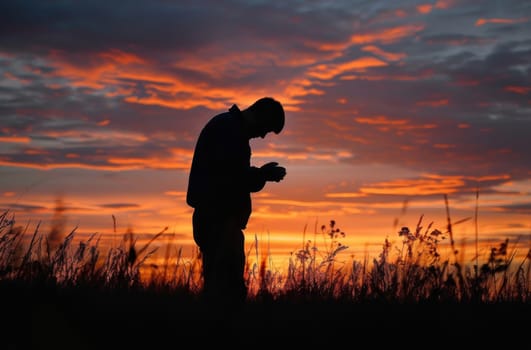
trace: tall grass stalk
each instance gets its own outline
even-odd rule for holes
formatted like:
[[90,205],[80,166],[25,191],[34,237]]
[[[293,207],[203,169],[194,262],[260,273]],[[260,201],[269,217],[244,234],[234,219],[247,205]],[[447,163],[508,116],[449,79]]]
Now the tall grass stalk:
[[[250,299],[336,300],[359,302],[371,301],[402,302],[479,302],[483,303],[503,301],[528,302],[530,294],[530,249],[521,261],[516,261],[516,246],[506,238],[482,257],[476,247],[475,264],[469,265],[459,255],[455,245],[453,226],[468,219],[451,222],[448,199],[445,195],[447,226],[445,231],[434,228],[432,222],[425,224],[422,215],[413,230],[404,225],[396,234],[402,241],[396,244],[386,239],[378,256],[370,260],[368,255],[361,261],[343,256],[348,247],[341,242],[346,235],[333,220],[313,231],[313,239],[308,240],[305,228],[303,246],[291,255],[286,270],[278,269],[272,262],[268,238],[265,247],[261,246],[257,235],[250,249],[254,249],[255,264],[247,264],[246,273]],[[0,285],[12,282],[60,287],[93,288],[101,290],[119,290],[142,289],[197,294],[202,288],[200,252],[186,259],[171,234],[167,243],[163,261],[158,263],[152,258],[156,250],[151,245],[162,238],[167,228],[155,234],[141,247],[138,243],[138,236],[130,229],[123,233],[120,241],[106,249],[102,248],[101,236],[94,234],[85,239],[75,239],[77,227],[70,231],[55,248],[50,245],[46,234],[41,231],[40,222],[32,232],[28,226],[17,226],[13,215],[6,211],[0,214]],[[449,237],[451,250],[449,256],[441,254],[441,246]]]

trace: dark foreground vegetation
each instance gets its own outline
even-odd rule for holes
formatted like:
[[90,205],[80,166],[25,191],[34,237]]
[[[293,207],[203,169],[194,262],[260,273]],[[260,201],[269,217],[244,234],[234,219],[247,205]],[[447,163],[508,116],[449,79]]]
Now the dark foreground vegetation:
[[[95,235],[84,240],[75,240],[75,229],[53,245],[49,234],[41,234],[38,226],[31,232],[17,225],[8,211],[0,215],[0,303],[2,319],[0,349],[32,348],[79,349],[182,348],[186,346],[201,347],[295,347],[370,346],[424,347],[463,346],[464,340],[471,346],[527,346],[530,321],[530,253],[517,262],[507,240],[501,242],[476,264],[466,265],[459,261],[453,242],[451,224],[444,233],[428,225],[424,229],[421,217],[414,230],[404,227],[399,233],[404,239],[401,247],[393,250],[389,242],[384,242],[380,255],[371,261],[341,263],[337,257],[345,248],[340,241],[343,234],[333,221],[320,229],[326,243],[318,247],[312,238],[294,254],[285,273],[269,270],[266,255],[246,268],[250,292],[247,303],[236,308],[215,308],[200,299],[201,284],[199,259],[167,258],[163,267],[149,263],[151,241],[140,247],[131,232],[125,233],[120,244],[104,251]],[[439,246],[442,239],[449,239],[453,254],[445,258],[441,257]]]

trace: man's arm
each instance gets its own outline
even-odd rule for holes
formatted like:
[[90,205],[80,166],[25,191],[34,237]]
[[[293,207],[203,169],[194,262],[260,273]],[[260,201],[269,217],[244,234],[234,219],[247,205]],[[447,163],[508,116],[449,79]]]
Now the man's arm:
[[285,177],[286,173],[286,168],[279,166],[277,162],[269,162],[260,167],[251,166],[249,169],[249,192],[257,192],[263,189],[266,182],[271,181],[279,182]]
[[284,178],[286,174],[286,170],[283,166],[279,166],[277,162],[269,162],[260,167],[260,170],[266,182],[267,181],[272,181],[279,182]]

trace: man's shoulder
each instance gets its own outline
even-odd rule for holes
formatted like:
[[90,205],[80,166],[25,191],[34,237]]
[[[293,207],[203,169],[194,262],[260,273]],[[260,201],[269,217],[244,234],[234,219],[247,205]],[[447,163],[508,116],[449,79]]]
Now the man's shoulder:
[[223,112],[216,115],[211,118],[211,122],[222,122],[227,120],[231,118],[231,113],[228,111],[224,112]]
[[232,114],[231,113],[227,111],[227,112],[220,113],[211,118],[209,122],[207,123],[206,127],[215,129],[219,129],[230,128],[234,125],[236,121]]

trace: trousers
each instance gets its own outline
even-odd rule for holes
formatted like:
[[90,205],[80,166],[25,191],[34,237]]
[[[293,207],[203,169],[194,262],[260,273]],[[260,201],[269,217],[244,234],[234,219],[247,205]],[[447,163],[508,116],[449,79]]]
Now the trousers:
[[219,306],[231,306],[245,302],[247,295],[247,287],[244,276],[245,268],[244,234],[237,219],[220,213],[195,209],[193,215],[193,232],[194,240],[199,247],[202,265],[203,289],[203,294],[208,303],[213,303]]

